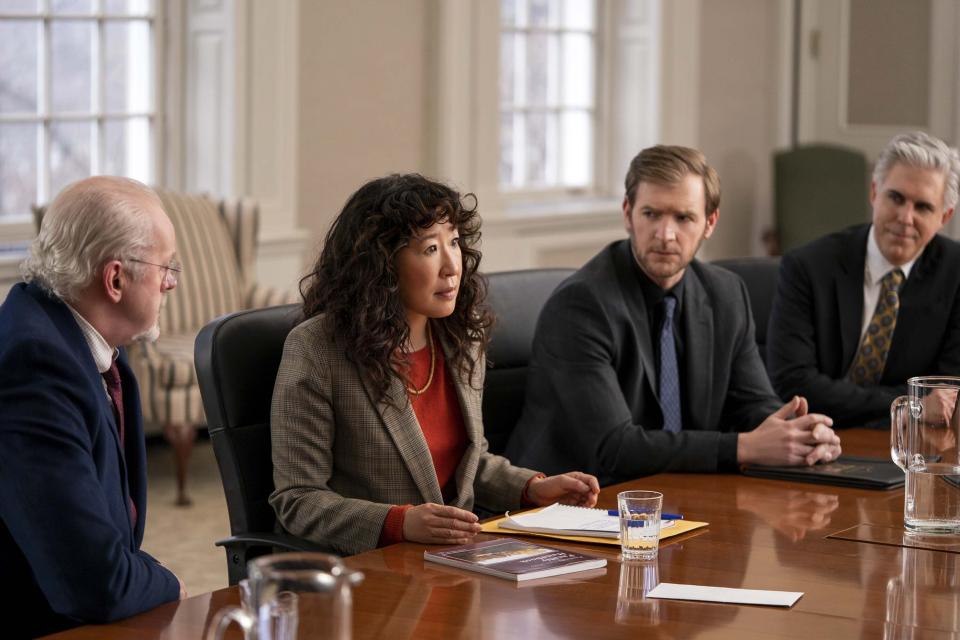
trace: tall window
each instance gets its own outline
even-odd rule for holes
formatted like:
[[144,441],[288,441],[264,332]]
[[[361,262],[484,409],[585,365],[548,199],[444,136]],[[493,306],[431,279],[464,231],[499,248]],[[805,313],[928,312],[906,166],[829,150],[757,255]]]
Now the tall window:
[[595,182],[594,153],[596,121],[597,0],[501,0],[500,123],[499,183],[503,192],[577,191],[590,189]]
[[157,122],[155,16],[152,0],[0,0],[0,224],[23,221],[29,214],[31,204],[46,202],[68,183],[88,175],[110,174],[130,176],[147,183],[156,182],[156,128]]

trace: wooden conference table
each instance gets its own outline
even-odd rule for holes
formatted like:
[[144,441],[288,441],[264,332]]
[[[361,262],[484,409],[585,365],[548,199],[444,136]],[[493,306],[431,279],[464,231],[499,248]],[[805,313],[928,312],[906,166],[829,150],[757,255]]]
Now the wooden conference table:
[[[936,549],[903,547],[903,490],[874,491],[750,478],[737,475],[661,474],[606,488],[601,493],[599,507],[615,507],[617,491],[630,487],[663,491],[665,510],[710,523],[710,527],[665,540],[657,563],[621,565],[617,547],[575,544],[568,546],[608,558],[607,568],[518,586],[510,581],[423,563],[424,545],[405,543],[347,558],[346,564],[365,573],[365,582],[354,590],[354,638],[772,638],[960,638],[960,543],[920,542]],[[201,638],[209,618],[223,606],[239,603],[237,588],[230,587],[171,604],[111,625],[82,627],[55,637],[76,639],[149,638]],[[805,592],[792,609],[647,599],[642,594],[658,581]],[[887,431],[849,430],[842,433],[844,452],[882,457],[890,454]],[[241,637],[235,625],[228,637]]]

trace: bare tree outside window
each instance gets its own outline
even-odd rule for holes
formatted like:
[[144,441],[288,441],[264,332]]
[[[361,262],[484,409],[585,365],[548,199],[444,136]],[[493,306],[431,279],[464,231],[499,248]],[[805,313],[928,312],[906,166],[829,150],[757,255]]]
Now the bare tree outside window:
[[157,114],[154,6],[152,0],[0,0],[0,224],[27,218],[32,204],[46,202],[69,182],[94,174],[126,175],[148,183],[155,182],[155,127]]
[[594,182],[594,164],[597,16],[597,0],[501,0],[500,87],[500,151],[499,174],[501,188],[505,191],[534,191],[589,188]]

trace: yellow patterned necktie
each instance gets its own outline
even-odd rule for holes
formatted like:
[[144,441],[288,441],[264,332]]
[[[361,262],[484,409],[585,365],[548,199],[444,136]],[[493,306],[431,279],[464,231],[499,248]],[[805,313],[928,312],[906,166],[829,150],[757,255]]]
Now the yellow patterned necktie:
[[889,350],[896,324],[896,319],[900,304],[899,289],[904,279],[903,271],[895,269],[886,274],[881,281],[881,292],[874,312],[849,372],[849,377],[855,384],[877,384],[880,380]]

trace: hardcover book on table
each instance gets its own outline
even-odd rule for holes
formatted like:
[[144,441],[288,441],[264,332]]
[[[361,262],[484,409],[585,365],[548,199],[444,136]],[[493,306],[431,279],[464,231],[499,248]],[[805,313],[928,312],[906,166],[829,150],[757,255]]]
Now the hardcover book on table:
[[530,580],[606,567],[606,559],[541,545],[523,540],[503,538],[441,550],[423,552],[425,560],[445,565],[474,571],[514,581]]

